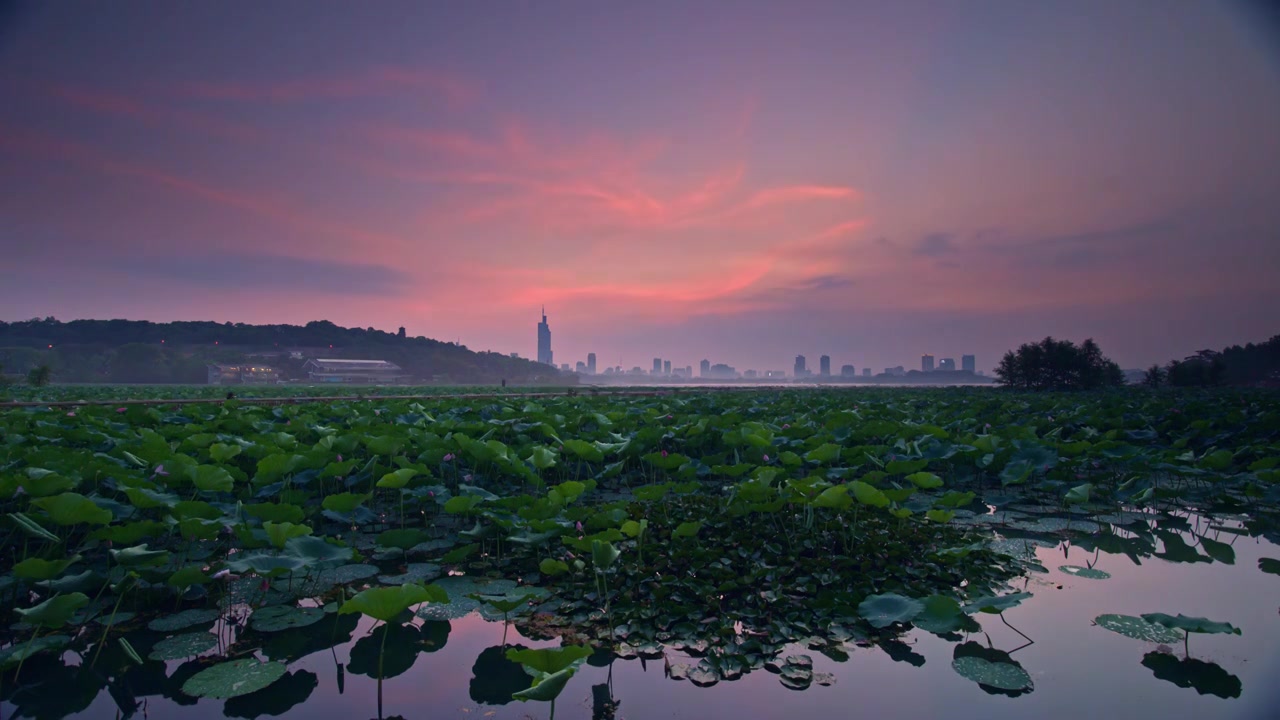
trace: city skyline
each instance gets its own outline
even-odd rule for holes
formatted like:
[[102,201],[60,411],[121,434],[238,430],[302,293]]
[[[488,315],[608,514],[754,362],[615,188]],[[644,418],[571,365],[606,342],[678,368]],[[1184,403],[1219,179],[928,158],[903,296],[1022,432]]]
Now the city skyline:
[[19,3],[7,14],[0,45],[0,320],[114,318],[376,327],[530,356],[529,308],[554,308],[555,358],[646,365],[654,355],[685,364],[709,357],[742,369],[790,368],[797,352],[863,367],[917,367],[921,353],[976,353],[986,370],[1007,350],[1050,336],[1079,342],[1091,337],[1123,367],[1134,368],[1274,335],[1280,296],[1280,208],[1267,188],[1280,187],[1280,61],[1266,23],[1241,3],[1071,2],[777,2],[523,3],[379,3],[319,10],[301,1],[161,4]]

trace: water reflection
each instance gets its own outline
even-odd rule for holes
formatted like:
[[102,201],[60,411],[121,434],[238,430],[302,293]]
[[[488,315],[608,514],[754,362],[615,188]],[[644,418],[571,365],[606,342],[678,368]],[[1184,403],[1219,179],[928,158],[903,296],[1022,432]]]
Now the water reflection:
[[[1267,706],[1280,632],[1274,619],[1276,580],[1266,559],[1280,557],[1259,523],[1247,521],[1237,526],[1186,514],[1153,516],[1096,534],[1004,532],[1009,536],[1054,544],[1036,549],[1031,561],[1043,565],[1021,582],[1034,597],[1005,615],[982,615],[961,631],[937,634],[918,631],[866,639],[853,632],[828,638],[833,628],[811,628],[791,644],[747,641],[719,645],[681,636],[682,651],[666,651],[691,682],[672,682],[640,656],[598,651],[569,683],[556,717],[601,720],[620,717],[621,698],[626,697],[628,717],[732,715],[768,717],[782,689],[810,688],[785,700],[798,716],[841,715],[857,697],[874,708],[882,694],[875,689],[908,680],[931,690],[897,698],[890,714],[929,716],[960,701],[970,704],[959,715],[997,718],[1060,717],[1117,712],[1135,695],[1143,698],[1142,715],[1243,714]],[[16,683],[11,669],[0,684],[4,716],[56,720],[66,717],[285,717],[331,719],[372,716],[374,679],[398,679],[385,687],[391,715],[420,716],[413,708],[439,705],[441,716],[452,716],[454,708],[473,708],[472,717],[517,718],[541,712],[535,706],[512,702],[511,695],[531,686],[531,677],[504,656],[506,649],[557,644],[529,640],[527,617],[512,625],[512,645],[496,644],[503,631],[473,615],[458,621],[369,627],[353,615],[330,615],[311,627],[269,633],[241,630],[234,645],[257,650],[262,658],[290,663],[289,674],[266,690],[225,701],[198,701],[181,692],[182,684],[213,661],[134,662],[113,641],[93,660],[94,649],[29,657]],[[1244,628],[1244,636],[1197,636],[1196,658],[1184,658],[1090,626],[1090,619],[1103,612],[1203,614]],[[125,634],[143,658],[163,635],[143,630]],[[1100,580],[1056,569],[1063,562],[1111,573]],[[841,680],[832,688],[813,688],[824,673]]]

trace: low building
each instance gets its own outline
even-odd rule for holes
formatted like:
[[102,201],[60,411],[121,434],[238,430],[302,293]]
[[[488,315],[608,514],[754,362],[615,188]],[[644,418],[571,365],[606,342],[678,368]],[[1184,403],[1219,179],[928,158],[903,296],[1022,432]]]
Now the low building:
[[395,384],[407,382],[410,378],[398,365],[383,360],[330,359],[315,358],[306,361],[302,366],[309,379],[316,382],[358,384]]
[[207,368],[208,374],[208,384],[213,385],[273,384],[279,380],[279,374],[277,370],[269,366],[258,364],[241,364],[237,365],[223,364],[209,364]]

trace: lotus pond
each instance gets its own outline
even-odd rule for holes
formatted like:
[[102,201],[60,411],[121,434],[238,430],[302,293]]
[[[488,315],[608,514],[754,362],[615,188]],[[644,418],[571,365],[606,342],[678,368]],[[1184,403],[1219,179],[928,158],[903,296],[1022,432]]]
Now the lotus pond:
[[239,403],[15,408],[0,414],[0,592],[9,615],[0,631],[0,713],[5,717],[585,718],[846,716],[853,713],[891,717],[1275,717],[1280,696],[1280,396],[1261,391],[1039,395],[955,389],[766,390],[650,397],[372,399],[269,407]]

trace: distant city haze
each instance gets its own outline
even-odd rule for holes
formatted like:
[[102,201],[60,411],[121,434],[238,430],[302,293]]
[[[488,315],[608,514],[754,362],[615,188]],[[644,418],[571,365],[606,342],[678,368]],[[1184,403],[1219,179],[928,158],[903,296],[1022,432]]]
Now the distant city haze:
[[102,318],[301,324],[316,320],[409,333],[537,360],[543,306],[554,364],[651,369],[654,357],[698,376],[702,359],[746,370],[792,372],[799,354],[817,376],[827,355],[830,371],[920,367],[925,354],[989,373],[1006,350],[1048,335],[1079,341],[1091,337],[1124,368],[1139,367],[1234,343],[1265,340],[1280,331],[1280,53],[1275,28],[1241,2],[916,2],[374,3],[327,6],[284,0],[270,3],[21,3],[0,13],[0,320]]

